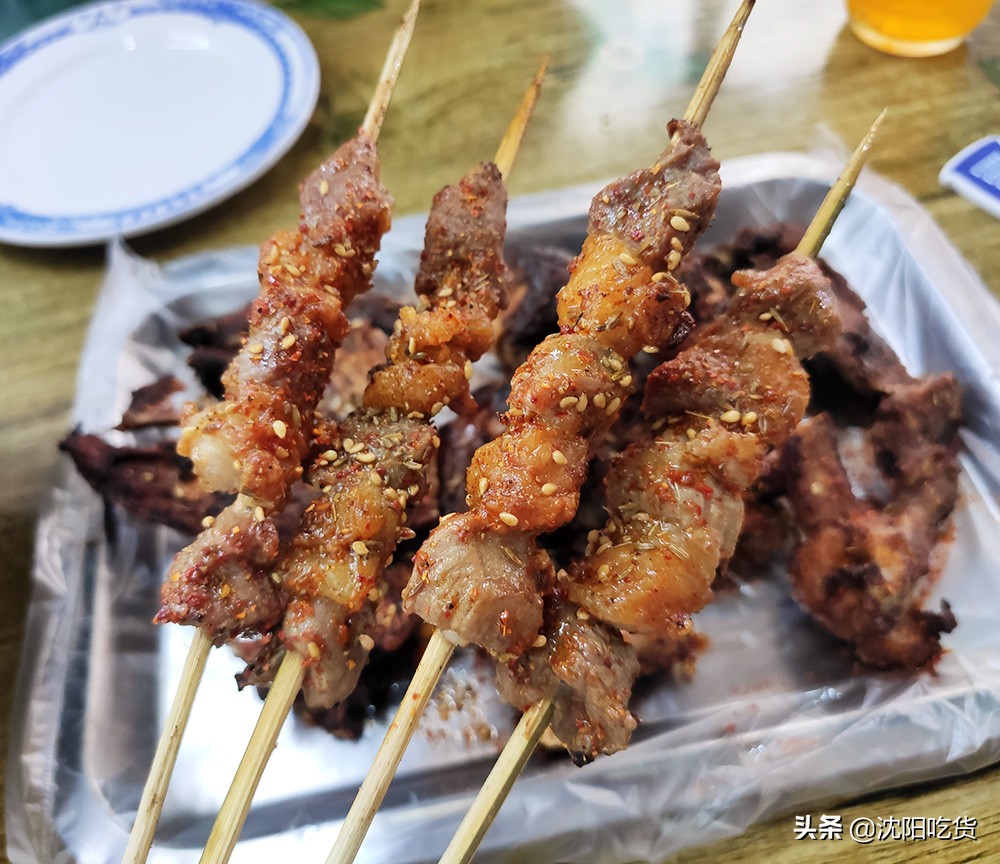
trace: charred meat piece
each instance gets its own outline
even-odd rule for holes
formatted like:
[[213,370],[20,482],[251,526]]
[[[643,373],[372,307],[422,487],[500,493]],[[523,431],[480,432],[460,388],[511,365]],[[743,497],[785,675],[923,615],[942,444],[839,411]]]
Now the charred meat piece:
[[621,360],[592,337],[571,333],[549,336],[518,371],[513,380],[505,433],[476,450],[467,477],[467,494],[479,512],[502,531],[514,528],[535,534],[550,531],[570,521],[576,511],[591,449],[606,434],[623,402],[630,393],[631,377]]
[[60,449],[69,454],[81,475],[95,491],[141,519],[167,525],[188,534],[196,534],[202,529],[204,517],[218,514],[231,499],[227,494],[206,492],[193,474],[190,461],[176,454],[173,445],[168,442],[142,447],[113,447],[97,436],[73,431],[60,442]]
[[639,665],[639,675],[644,676],[666,672],[681,680],[689,680],[693,675],[697,656],[708,647],[708,638],[696,631],[689,620],[686,625],[678,629],[668,628],[655,632],[639,634],[631,633],[622,633],[624,640],[634,649]]
[[696,125],[684,120],[671,120],[667,128],[670,143],[653,165],[635,172],[611,184],[594,198],[589,211],[589,233],[593,235],[615,235],[626,241],[646,260],[666,263],[670,270],[674,270],[712,219],[721,187],[718,162],[712,157],[701,131]]
[[226,396],[221,377],[241,348],[247,334],[251,303],[229,314],[201,322],[179,332],[180,340],[193,348],[186,361],[209,394],[216,399],[222,399]]
[[[374,643],[369,653],[362,629],[351,623],[348,632],[358,644],[352,647],[347,644],[329,650],[334,657],[318,664],[329,672],[334,663],[342,663],[343,683],[331,676],[324,682],[310,679],[309,700],[321,703],[319,707],[309,707],[305,690],[300,693],[294,704],[295,712],[309,724],[319,726],[340,739],[353,740],[360,738],[369,719],[382,716],[405,690],[418,664],[426,640],[418,632],[419,619],[401,611],[400,591],[408,578],[411,566],[407,559],[388,566],[385,575],[387,590],[374,611],[374,621],[367,621],[364,630]],[[241,690],[244,686],[267,686],[273,679],[286,651],[284,645],[276,638],[256,655],[244,655],[249,665],[237,678]],[[331,707],[324,707],[327,702],[344,692],[353,681],[353,688]],[[332,689],[323,699],[317,699],[324,683]],[[350,664],[364,657],[364,663]]]
[[721,558],[732,553],[743,519],[742,492],[752,481],[765,449],[758,437],[713,425],[689,439],[684,428],[657,437],[655,446],[634,444],[613,463],[608,483],[607,505],[610,517],[602,529],[594,532],[583,557],[570,568],[571,586],[567,589],[571,598],[594,615],[625,631],[645,633],[683,625],[687,616],[705,606],[711,598],[710,586]]
[[139,388],[133,392],[131,403],[124,413],[121,421],[116,428],[121,431],[131,431],[150,427],[175,426],[179,421],[179,411],[172,403],[170,397],[184,389],[182,383],[172,376],[166,375],[149,384]]
[[410,503],[424,496],[424,466],[436,455],[437,437],[432,426],[416,419],[394,417],[391,412],[379,413],[360,411],[339,424],[327,424],[320,428],[316,443],[317,454],[307,479],[322,494],[307,508],[299,527],[274,573],[294,594],[309,597],[323,596],[338,601],[351,615],[368,605],[369,598],[381,593],[380,580],[400,538],[413,534],[405,527]]
[[742,229],[730,243],[722,244],[704,253],[696,252],[686,257],[679,269],[678,278],[690,291],[692,298],[691,311],[698,324],[714,322],[724,312],[735,289],[731,280],[734,273],[741,270],[767,271],[782,257],[795,249],[804,232],[804,227],[785,223],[777,223],[769,226]]
[[641,411],[642,395],[649,373],[670,354],[669,350],[655,353],[641,353],[633,360],[631,373],[633,393],[625,399],[617,421],[604,438],[588,466],[586,480],[580,490],[579,504],[571,522],[546,535],[543,541],[559,567],[569,567],[571,561],[585,554],[588,536],[602,527],[607,516],[604,509],[605,487],[612,460],[634,442],[644,439],[648,435],[649,423]]
[[[318,408],[323,416],[342,416],[359,403],[361,393],[354,392],[359,385],[362,389],[367,381],[368,371],[383,358],[387,341],[378,335],[390,333],[402,304],[383,294],[368,292],[355,299],[350,308],[350,330],[339,350],[327,394]],[[192,346],[187,362],[209,394],[218,399],[223,399],[225,395],[221,377],[246,340],[250,304],[235,312],[194,325],[178,334],[181,341]]]
[[479,447],[499,436],[504,428],[499,419],[499,414],[502,410],[501,385],[496,384],[478,389],[474,395],[479,407],[476,413],[467,418],[460,417],[445,425],[440,432],[442,443],[438,456],[439,498],[440,513],[458,513],[466,510],[466,476],[473,456]]
[[275,520],[264,518],[259,508],[243,495],[227,507],[186,547],[175,556],[161,587],[161,606],[154,619],[155,623],[178,622],[200,626],[219,645],[238,636],[264,634],[277,623],[284,607],[283,591],[270,579],[270,572],[278,553],[279,537]]
[[555,575],[549,557],[521,533],[500,534],[490,530],[488,523],[472,511],[446,518],[434,531],[415,556],[414,573],[404,592],[405,608],[447,633],[454,634],[458,641],[476,644],[497,655],[513,655],[524,651],[536,638],[542,623],[542,594],[550,590]]
[[[315,445],[317,453],[306,479],[320,494],[305,510],[296,531],[274,563],[271,576],[290,596],[277,642],[270,649],[270,654],[293,649],[302,655],[306,671],[303,686],[305,705],[315,709],[330,709],[351,694],[379,632],[386,645],[397,644],[408,636],[412,625],[400,607],[398,573],[388,567],[400,540],[414,535],[405,525],[411,498],[418,501],[424,494],[425,466],[436,454],[436,433],[428,423],[387,413],[357,411],[340,424],[326,423],[318,429]],[[245,683],[266,684],[279,665],[266,655],[253,661],[241,680]],[[386,579],[389,571],[397,577],[396,585]]]
[[841,275],[830,270],[836,298],[836,310],[843,323],[843,330],[839,339],[828,349],[810,360],[808,369],[815,383],[816,399],[812,411],[830,410],[845,418],[865,422],[884,395],[913,380],[892,349],[873,328],[865,312],[866,305],[850,288]]
[[286,649],[298,651],[305,659],[302,692],[306,705],[311,708],[329,709],[344,699],[354,690],[374,641],[366,631],[371,629],[371,610],[366,608],[353,615],[340,603],[322,595],[306,596],[299,594],[290,600],[284,614],[281,632],[282,643]]
[[404,610],[402,602],[402,592],[407,584],[412,567],[412,552],[400,553],[399,560],[394,562],[386,568],[383,575],[384,587],[380,601],[374,610],[374,621],[370,634],[379,650],[388,653],[398,650],[416,631],[420,623],[420,619]]
[[957,432],[961,422],[961,389],[952,375],[947,373],[913,380],[906,385],[896,388],[880,402],[870,432],[877,463],[887,475],[895,491],[894,498],[898,500],[921,499],[929,511],[931,522],[940,522],[954,506],[958,470],[956,457],[958,446]]
[[199,322],[178,332],[178,339],[193,348],[206,347],[223,349],[235,355],[240,349],[246,336],[251,308],[251,303],[246,305],[230,313]]
[[724,556],[720,564],[720,574],[715,587],[723,585],[726,579],[737,582],[748,581],[767,573],[777,563],[786,561],[796,538],[796,529],[793,518],[783,501],[773,499],[761,494],[755,483],[745,498],[745,512],[740,536],[733,554],[728,559]]
[[496,354],[509,377],[527,358],[533,348],[547,336],[558,329],[557,292],[569,279],[572,254],[556,247],[517,246],[507,250],[506,257],[512,272],[512,290],[507,310],[501,317],[501,332],[496,344]]
[[369,371],[383,360],[388,342],[385,332],[364,319],[354,318],[347,334],[337,354],[337,361],[333,368],[326,392],[318,407],[318,414],[326,419],[342,420],[361,407]]
[[[386,333],[391,330],[391,319],[387,329],[385,322],[386,315],[396,316],[400,305],[384,297],[369,293],[357,298],[351,307],[350,328],[338,350],[335,364],[323,398],[317,408],[322,416],[341,418],[360,405],[369,370],[383,359],[387,342]],[[180,334],[182,340],[193,346],[188,362],[207,391],[220,400],[225,396],[221,377],[245,340],[250,305],[234,313],[206,321],[187,329]]]
[[390,652],[381,650],[377,647],[370,653],[353,691],[344,699],[329,709],[310,709],[306,706],[304,697],[300,695],[295,704],[295,709],[306,722],[324,729],[340,739],[357,740],[362,736],[366,723],[373,717],[383,716],[405,689],[420,659],[419,640],[412,638],[401,647]]
[[885,472],[892,494],[883,502],[857,498],[839,451],[837,430],[825,414],[805,423],[781,452],[788,497],[802,536],[791,557],[790,574],[794,597],[819,624],[847,642],[861,662],[878,669],[918,669],[933,665],[941,654],[940,635],[951,631],[957,623],[946,602],[939,613],[921,609],[931,582],[931,553],[941,536],[957,495],[957,435],[959,390],[950,376],[941,376],[900,388],[881,402],[869,434],[877,462]]
[[398,318],[402,303],[394,297],[381,293],[376,289],[356,298],[350,309],[352,325],[366,323],[388,335],[392,333],[395,323]]
[[[841,331],[834,343],[808,360],[806,365],[813,383],[814,402],[811,411],[831,410],[856,422],[867,422],[881,397],[911,379],[895,354],[885,341],[873,328],[865,312],[866,306],[859,296],[848,286],[843,276],[825,264],[820,262],[831,283],[835,311],[841,322]],[[703,255],[694,255],[686,261],[682,273],[693,296],[692,306],[698,323],[710,323],[727,304],[735,288],[731,281],[732,273],[742,269],[767,270],[796,247],[804,228],[782,224],[777,224],[763,228],[743,229],[732,242]]]
[[[358,738],[369,711],[385,709],[393,688],[406,682],[417,664],[415,632],[420,621],[402,610],[400,593],[412,569],[408,559],[388,566],[385,573],[385,590],[378,604],[355,619],[350,619],[339,604],[320,598],[320,608],[292,607],[295,617],[288,639],[303,644],[311,659],[307,684],[295,705],[310,721],[322,726],[339,737]],[[236,677],[240,689],[247,686],[266,687],[273,681],[287,648],[275,630],[253,644],[244,640],[233,645],[248,666]],[[308,644],[315,644],[321,655],[313,657]],[[324,631],[305,629],[314,623]]]

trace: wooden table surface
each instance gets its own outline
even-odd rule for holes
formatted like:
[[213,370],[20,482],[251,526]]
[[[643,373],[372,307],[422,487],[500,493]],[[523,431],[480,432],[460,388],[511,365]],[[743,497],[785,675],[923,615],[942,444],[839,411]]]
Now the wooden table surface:
[[[736,0],[633,0],[617,3],[590,0],[425,0],[415,37],[380,143],[386,180],[401,214],[425,209],[435,190],[490,153],[540,56],[551,54],[551,72],[511,184],[513,195],[618,175],[646,163],[662,148],[664,120],[681,114],[712,46],[736,7]],[[849,32],[840,3],[767,0],[758,5],[705,130],[719,159],[770,150],[807,151],[832,137],[851,148],[883,105],[891,109],[869,165],[919,198],[995,295],[1000,295],[1000,222],[938,185],[937,172],[949,156],[1000,126],[1000,6],[959,50],[926,61],[886,57],[860,44]],[[6,371],[0,380],[0,668],[12,681],[18,660],[36,515],[57,461],[56,441],[66,432],[80,351],[105,264],[103,248],[43,251],[0,246],[0,338]],[[201,250],[258,242],[275,230],[296,223],[296,182],[358,126],[403,0],[302,0],[284,5],[306,30],[319,53],[322,75],[321,99],[307,130],[285,158],[253,186],[201,216],[133,242],[139,253],[161,261]],[[944,862],[1000,859],[1000,767],[835,808],[847,825],[853,817],[970,816],[978,819],[978,840],[908,842],[794,841],[792,816],[752,828],[739,838],[683,852],[678,861],[915,861],[931,855]],[[0,769],[5,755],[10,705],[8,697],[0,701]]]

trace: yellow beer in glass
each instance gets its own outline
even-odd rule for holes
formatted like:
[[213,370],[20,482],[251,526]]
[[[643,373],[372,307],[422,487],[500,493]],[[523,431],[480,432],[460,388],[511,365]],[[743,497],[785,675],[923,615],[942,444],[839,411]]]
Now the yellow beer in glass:
[[846,0],[851,29],[862,41],[880,50],[901,56],[918,57],[937,55],[956,48],[987,14],[994,0]]

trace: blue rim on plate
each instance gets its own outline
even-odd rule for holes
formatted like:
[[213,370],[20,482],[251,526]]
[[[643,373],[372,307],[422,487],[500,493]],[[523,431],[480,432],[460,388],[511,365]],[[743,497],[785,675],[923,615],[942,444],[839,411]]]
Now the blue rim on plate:
[[48,19],[0,45],[0,87],[4,76],[19,63],[61,40],[117,27],[137,16],[191,14],[204,18],[207,24],[222,24],[239,27],[260,41],[274,58],[282,76],[279,101],[265,128],[250,145],[234,158],[165,197],[122,210],[67,215],[29,212],[0,199],[0,241],[19,245],[49,247],[93,244],[119,236],[132,236],[175,224],[216,204],[252,183],[281,158],[300,136],[312,114],[319,94],[319,68],[315,50],[300,27],[283,13],[253,0],[106,0],[77,8]]

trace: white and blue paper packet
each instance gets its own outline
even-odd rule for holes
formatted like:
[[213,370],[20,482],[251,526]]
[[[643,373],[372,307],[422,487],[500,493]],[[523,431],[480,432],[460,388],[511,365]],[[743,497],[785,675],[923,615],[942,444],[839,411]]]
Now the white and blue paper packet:
[[1000,135],[993,135],[984,138],[964,148],[944,165],[939,175],[939,183],[952,189],[995,217],[1000,219]]

